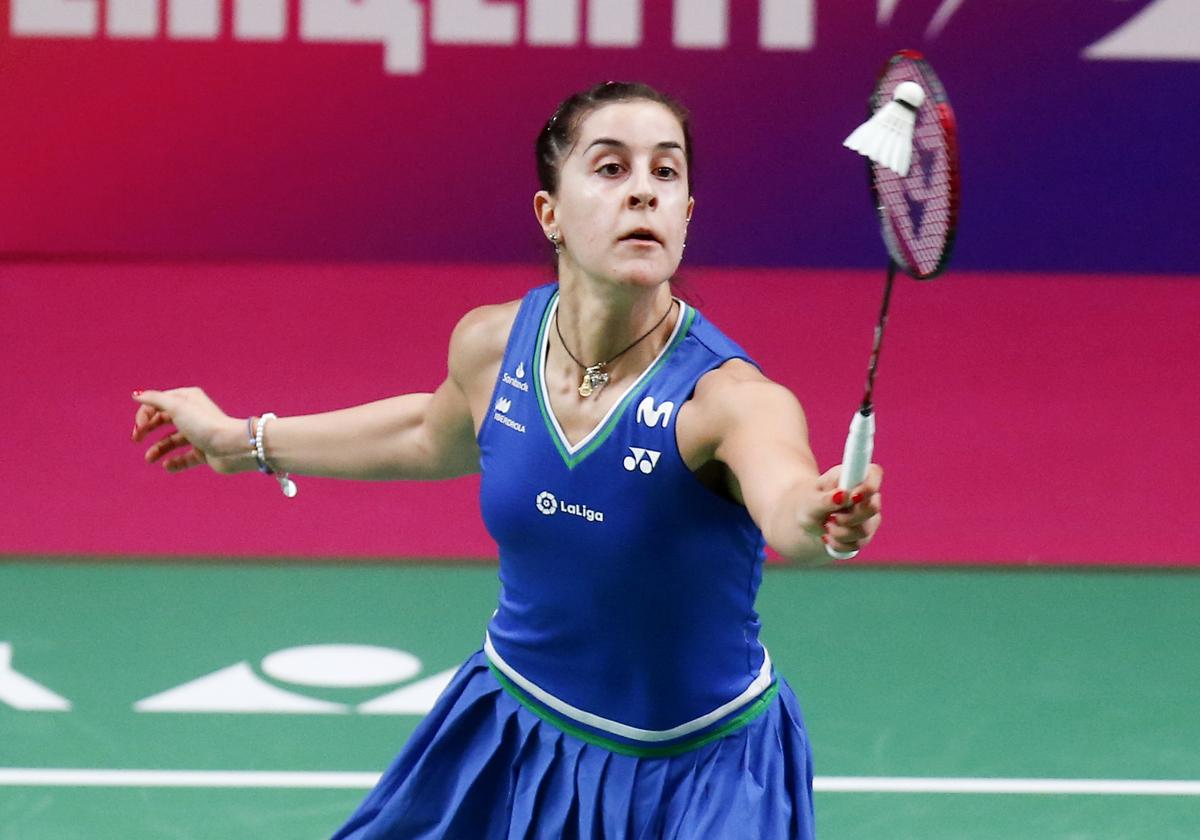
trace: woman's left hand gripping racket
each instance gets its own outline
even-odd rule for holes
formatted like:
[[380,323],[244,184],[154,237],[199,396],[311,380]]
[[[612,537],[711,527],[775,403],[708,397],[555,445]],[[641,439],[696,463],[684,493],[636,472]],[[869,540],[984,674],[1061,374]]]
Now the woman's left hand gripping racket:
[[[920,52],[905,49],[891,56],[879,76],[869,103],[870,119],[848,137],[844,145],[868,157],[869,183],[890,258],[882,306],[875,332],[863,400],[851,423],[844,450],[839,488],[848,491],[863,481],[871,461],[875,428],[873,388],[894,278],[898,268],[918,280],[932,279],[945,269],[954,242],[960,198],[959,167],[955,117],[940,81]],[[828,554],[837,559],[853,558],[858,551],[840,552],[827,545]]]

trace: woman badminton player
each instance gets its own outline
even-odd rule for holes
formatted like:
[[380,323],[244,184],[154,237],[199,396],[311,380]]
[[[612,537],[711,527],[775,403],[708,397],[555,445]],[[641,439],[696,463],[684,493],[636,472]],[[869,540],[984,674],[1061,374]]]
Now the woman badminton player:
[[557,282],[534,289],[520,300],[470,311],[450,338],[448,377],[433,394],[409,394],[335,412],[299,417],[228,418],[199,388],[136,392],[135,442],[168,423],[175,428],[148,448],[145,458],[175,472],[204,464],[221,473],[268,469],[290,490],[288,473],[354,478],[436,479],[481,471],[481,513],[499,547],[502,593],[479,650],[467,660],[372,792],[335,836],[340,840],[439,838],[812,838],[811,749],[796,699],[759,641],[754,599],[761,577],[764,541],[796,562],[825,562],[827,548],[851,552],[868,544],[879,523],[881,471],[873,465],[861,485],[838,490],[839,467],[820,474],[809,447],[803,411],[791,392],[767,379],[740,348],[671,291],[694,205],[690,177],[692,142],[687,114],[675,101],[642,84],[608,83],[565,99],[537,137],[536,221],[557,252]]

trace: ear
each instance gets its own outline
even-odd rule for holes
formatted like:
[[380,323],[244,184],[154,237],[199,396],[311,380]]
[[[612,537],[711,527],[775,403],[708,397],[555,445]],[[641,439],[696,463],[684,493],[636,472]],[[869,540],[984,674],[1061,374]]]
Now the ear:
[[545,190],[540,190],[534,195],[533,207],[538,223],[542,228],[544,234],[548,239],[552,231],[557,230],[554,197]]
[[687,208],[685,221],[690,222],[694,211],[695,201],[694,197],[689,197]]

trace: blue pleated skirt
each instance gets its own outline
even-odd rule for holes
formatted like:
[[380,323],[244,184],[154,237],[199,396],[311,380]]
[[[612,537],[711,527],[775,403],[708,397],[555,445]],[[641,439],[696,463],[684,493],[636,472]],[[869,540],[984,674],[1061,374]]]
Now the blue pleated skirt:
[[763,713],[732,733],[680,755],[650,758],[619,754],[564,732],[532,713],[503,689],[491,672],[482,650],[468,659],[380,780],[346,824],[334,836],[334,840],[630,840],[811,840],[813,834],[811,751],[794,692],[781,680],[780,691]]

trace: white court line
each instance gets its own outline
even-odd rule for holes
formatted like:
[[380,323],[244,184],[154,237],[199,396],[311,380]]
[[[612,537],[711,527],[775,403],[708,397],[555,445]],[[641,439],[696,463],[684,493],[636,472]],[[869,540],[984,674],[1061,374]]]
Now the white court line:
[[[379,774],[370,772],[157,770],[20,768],[0,768],[0,786],[137,787],[371,789],[379,779]],[[817,776],[813,788],[819,792],[881,793],[1112,795],[1200,796],[1200,781],[1175,780],[1060,779]]]
[[1182,780],[1059,779],[1043,778],[985,778],[873,777],[830,777],[814,778],[814,790],[825,792],[1032,794],[1069,795],[1125,795],[1200,796],[1200,781]]
[[107,769],[5,768],[0,768],[0,786],[161,787],[212,788],[290,788],[371,789],[379,779],[379,773],[361,772],[254,771]]

